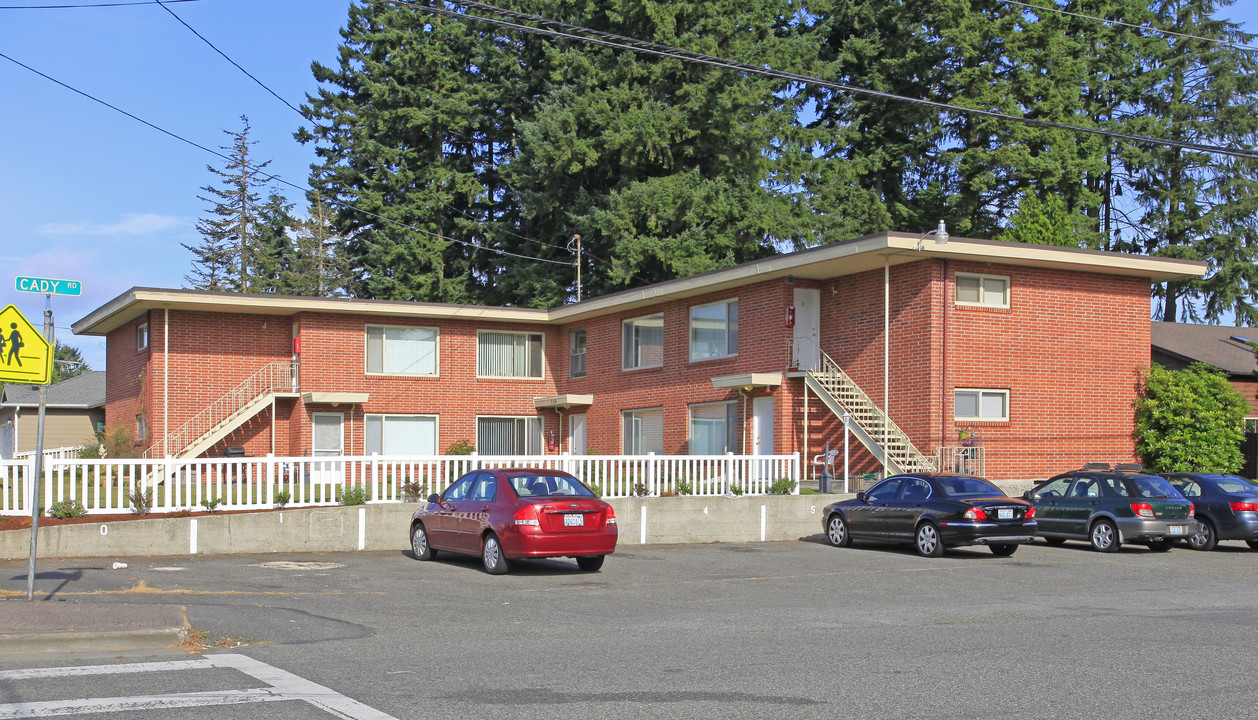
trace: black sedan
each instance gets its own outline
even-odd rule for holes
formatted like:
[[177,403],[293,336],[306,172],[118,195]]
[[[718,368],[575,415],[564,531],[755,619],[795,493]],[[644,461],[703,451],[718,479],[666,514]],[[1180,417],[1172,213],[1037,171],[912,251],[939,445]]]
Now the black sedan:
[[1188,543],[1191,548],[1199,550],[1212,550],[1220,540],[1245,540],[1252,549],[1258,549],[1258,486],[1236,475],[1191,473],[1162,473],[1164,477],[1189,500],[1194,503],[1195,515],[1201,526],[1197,533],[1188,538]]
[[984,544],[997,556],[1011,556],[1021,544],[1030,542],[1036,535],[1035,508],[1026,501],[1009,497],[993,485],[978,477],[938,474],[906,474],[889,477],[855,498],[828,505],[823,512],[823,526],[830,544],[844,548],[855,539],[912,544],[922,556],[939,557],[947,547]]

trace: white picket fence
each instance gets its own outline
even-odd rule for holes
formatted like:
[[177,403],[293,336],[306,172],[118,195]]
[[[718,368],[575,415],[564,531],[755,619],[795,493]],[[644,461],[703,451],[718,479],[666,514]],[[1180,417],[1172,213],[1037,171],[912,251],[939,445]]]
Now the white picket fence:
[[[609,456],[605,455],[483,456],[473,454],[452,456],[279,457],[192,459],[46,459],[41,506],[46,510],[58,502],[73,501],[83,506],[90,515],[138,511],[137,504],[148,504],[152,513],[171,513],[183,511],[264,509],[281,504],[291,507],[342,504],[347,492],[362,494],[365,503],[402,502],[441,492],[466,471],[502,467],[534,467],[571,472],[606,498],[670,494],[706,496],[768,494],[778,480],[792,481],[791,493],[798,493],[800,470],[799,455],[767,456]],[[30,515],[34,460],[0,462],[0,515]]]

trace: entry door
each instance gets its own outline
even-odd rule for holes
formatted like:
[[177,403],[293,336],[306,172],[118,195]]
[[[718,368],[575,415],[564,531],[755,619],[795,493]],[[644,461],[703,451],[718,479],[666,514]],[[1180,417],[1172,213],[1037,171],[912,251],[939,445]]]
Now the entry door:
[[815,370],[820,366],[819,332],[820,312],[820,289],[795,288],[793,296],[795,311],[795,324],[793,330],[794,364],[800,371]]
[[[774,402],[772,397],[758,397],[753,400],[752,437],[752,455],[772,455],[774,450]],[[755,471],[758,479],[771,479],[772,467],[769,461],[755,463]]]
[[584,455],[586,452],[587,426],[587,416],[584,414],[574,414],[569,416],[569,451],[574,455]]
[[[339,459],[344,456],[344,413],[314,413],[312,417],[313,428],[312,453],[315,459],[312,464],[311,479],[313,483],[326,485],[343,483],[344,477],[344,461]],[[322,496],[324,491],[319,491],[318,499],[324,502],[332,498]],[[319,460],[324,457],[338,460]]]

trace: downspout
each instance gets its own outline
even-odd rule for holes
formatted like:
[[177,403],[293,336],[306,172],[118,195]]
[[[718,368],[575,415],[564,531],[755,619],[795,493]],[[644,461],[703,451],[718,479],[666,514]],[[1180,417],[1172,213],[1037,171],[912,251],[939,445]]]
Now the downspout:
[[883,476],[885,477],[889,475],[888,448],[890,415],[889,408],[890,399],[889,390],[889,343],[890,307],[889,256],[884,256],[884,341],[883,345],[884,355],[884,361],[883,396],[884,400],[883,411],[887,421],[883,423],[882,443],[883,461]]
[[740,433],[741,437],[741,454],[745,456],[747,453],[747,436],[751,429],[750,419],[747,412],[747,403],[748,395],[746,390],[740,389],[739,392],[743,399],[743,407],[742,411],[743,423],[743,431]]
[[170,353],[169,346],[169,307],[164,307],[163,330],[163,445],[165,458],[171,457],[171,453],[168,440],[169,436],[169,360]]
[[940,429],[940,447],[947,447],[947,421],[948,355],[949,337],[948,333],[949,305],[948,260],[944,259],[942,263],[942,308],[941,373],[940,398],[941,402],[940,415],[941,422]]

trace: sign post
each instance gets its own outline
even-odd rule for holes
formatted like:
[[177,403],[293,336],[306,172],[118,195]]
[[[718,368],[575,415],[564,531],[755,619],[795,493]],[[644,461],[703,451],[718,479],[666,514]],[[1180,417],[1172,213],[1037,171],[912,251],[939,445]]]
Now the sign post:
[[38,521],[42,511],[43,452],[45,429],[47,389],[51,381],[55,350],[55,328],[51,303],[52,294],[80,295],[82,285],[76,281],[18,277],[16,281],[17,290],[25,292],[38,292],[45,295],[44,326],[41,335],[12,304],[0,312],[0,330],[4,333],[0,338],[0,380],[11,382],[40,385],[37,438],[34,460],[33,476],[30,480],[32,517],[27,600],[34,601],[38,531]]

